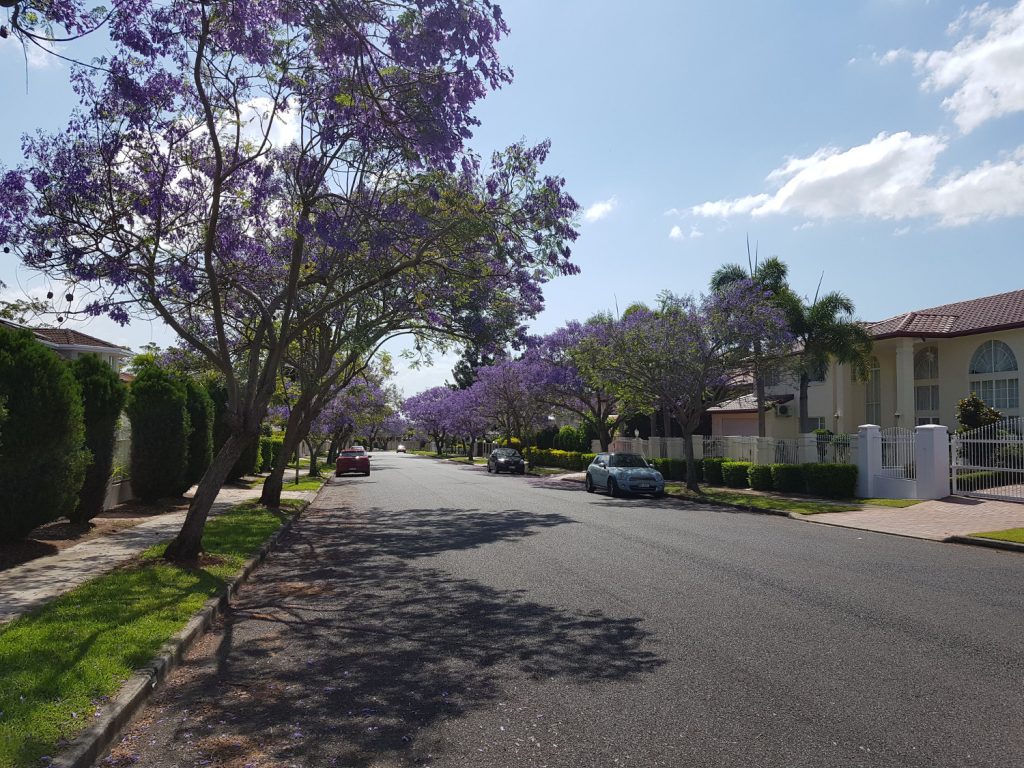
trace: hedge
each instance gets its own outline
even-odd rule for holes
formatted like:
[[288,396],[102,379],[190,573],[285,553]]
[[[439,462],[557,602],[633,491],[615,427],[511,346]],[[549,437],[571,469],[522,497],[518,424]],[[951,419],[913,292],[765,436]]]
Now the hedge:
[[73,523],[85,522],[102,513],[112,469],[117,423],[126,401],[127,391],[116,372],[96,354],[86,354],[72,361],[71,368],[80,388],[84,411],[85,445],[92,458],[88,465],[76,508],[68,517]]
[[157,365],[146,365],[141,368],[132,384],[128,399],[127,410],[132,427],[130,474],[133,492],[145,503],[164,497],[179,496],[189,487],[186,480],[188,461],[188,440],[191,428],[188,415],[186,390],[183,384]]
[[703,459],[703,469],[704,479],[708,484],[715,485],[720,485],[724,484],[722,470],[723,464],[729,459],[718,457],[709,457]]
[[[686,459],[664,458],[654,458],[648,462],[663,474],[665,479],[670,481],[685,482],[687,477]],[[698,460],[695,462],[697,482],[703,481],[702,461]]]
[[523,452],[526,459],[537,466],[562,468],[573,471],[584,471],[593,460],[596,454],[557,450],[551,449],[528,448]]
[[281,436],[261,436],[259,442],[259,472],[270,472],[276,462],[283,445],[285,439]]
[[748,469],[752,466],[751,462],[741,461],[726,461],[721,466],[722,477],[724,483],[727,487],[738,488],[746,488],[748,485]]
[[803,464],[802,471],[808,494],[830,498],[852,498],[855,494],[857,475],[857,466],[852,464]]
[[772,488],[776,491],[784,493],[796,492],[801,493],[805,491],[806,487],[804,476],[801,465],[791,464],[770,464],[772,483]]
[[763,491],[769,491],[773,489],[772,470],[770,465],[756,464],[752,464],[748,469],[748,482],[751,489]]
[[212,462],[213,456],[213,434],[214,404],[205,388],[191,380],[185,380],[186,404],[191,429],[188,444],[188,461],[184,482],[190,487],[200,481]]
[[0,542],[21,539],[35,527],[74,512],[91,455],[83,448],[85,436],[80,388],[70,367],[28,331],[0,326]]

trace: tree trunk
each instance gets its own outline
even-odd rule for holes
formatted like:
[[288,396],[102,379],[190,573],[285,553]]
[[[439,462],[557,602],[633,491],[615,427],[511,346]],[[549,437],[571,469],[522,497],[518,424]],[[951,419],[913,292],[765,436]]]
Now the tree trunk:
[[663,418],[664,437],[669,439],[672,435],[672,431],[671,427],[672,415],[670,410],[667,406],[663,406]]
[[697,481],[696,460],[695,460],[692,442],[693,432],[685,429],[683,430],[684,448],[684,454],[687,468],[686,475],[686,487],[693,492],[701,492]]
[[260,499],[260,503],[267,507],[276,508],[280,506],[284,475],[290,459],[295,453],[301,441],[305,437],[301,433],[300,419],[294,408],[287,424],[283,443],[269,475],[264,483]]
[[765,402],[766,398],[765,391],[761,341],[755,340],[753,349],[754,359],[754,373],[755,395],[758,423],[758,436],[762,438],[766,436],[766,421]]
[[809,377],[806,372],[801,372],[799,382],[799,425],[801,434],[808,434],[810,431],[809,426],[808,399]]
[[231,434],[201,479],[191,503],[184,523],[178,534],[169,544],[164,552],[164,558],[177,562],[195,562],[202,550],[202,538],[209,513],[217,496],[231,469],[256,436],[255,430],[252,434]]

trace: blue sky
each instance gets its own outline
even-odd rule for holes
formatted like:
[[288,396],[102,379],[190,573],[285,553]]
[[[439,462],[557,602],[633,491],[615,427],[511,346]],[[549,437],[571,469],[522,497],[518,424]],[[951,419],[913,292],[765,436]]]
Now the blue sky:
[[[786,2],[755,3],[563,0],[509,0],[501,4],[512,31],[500,50],[517,75],[514,83],[481,103],[474,147],[485,154],[519,139],[553,141],[548,170],[566,176],[570,191],[586,210],[574,252],[583,273],[548,285],[546,310],[533,325],[539,333],[598,311],[653,298],[660,290],[699,291],[722,262],[744,261],[747,235],[763,255],[778,255],[790,265],[792,282],[801,293],[812,294],[818,284],[850,294],[862,319],[880,319],[899,312],[1024,287],[1020,253],[1024,226],[1024,2],[977,5],[931,0],[867,0],[855,3]],[[0,162],[17,161],[19,134],[38,125],[57,127],[72,104],[63,68],[34,61],[26,95],[20,51],[0,40],[0,60],[7,76],[0,87],[5,116],[0,126]],[[122,330],[97,320],[86,330],[132,346],[170,340],[165,331],[143,324]],[[441,357],[436,368],[404,374],[400,383],[408,394],[444,380],[453,360]],[[0,278],[12,286],[39,287],[39,281],[3,263]]]

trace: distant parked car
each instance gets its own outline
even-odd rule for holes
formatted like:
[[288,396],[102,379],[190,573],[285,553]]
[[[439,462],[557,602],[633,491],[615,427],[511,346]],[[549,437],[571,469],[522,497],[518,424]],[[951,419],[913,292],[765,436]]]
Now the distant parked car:
[[406,446],[403,444],[399,444],[396,449],[397,454],[398,453],[406,453],[407,451]]
[[504,471],[511,473],[521,474],[525,474],[525,462],[523,458],[516,449],[509,448],[497,448],[491,452],[487,462],[487,471],[497,473]]
[[597,489],[605,490],[612,496],[618,496],[623,493],[634,493],[651,494],[658,498],[664,494],[664,479],[661,473],[649,465],[641,455],[630,453],[598,453],[588,467],[586,473],[586,490],[592,493]]
[[340,476],[348,473],[358,473],[366,476],[370,476],[370,455],[360,446],[353,446],[352,448],[344,449],[339,453],[336,462],[336,476]]

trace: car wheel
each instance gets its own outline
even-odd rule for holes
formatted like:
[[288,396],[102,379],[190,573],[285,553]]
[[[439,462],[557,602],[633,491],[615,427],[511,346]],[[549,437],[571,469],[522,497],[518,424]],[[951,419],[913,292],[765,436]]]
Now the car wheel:
[[589,473],[586,476],[585,484],[585,488],[588,493],[594,493],[595,489],[594,484],[592,478]]
[[491,473],[492,471],[491,465],[489,461],[486,466],[487,473]]
[[613,497],[618,497],[620,493],[618,485],[614,478],[609,478],[608,485],[608,494]]
[[521,467],[517,472],[517,474],[522,475],[526,474],[525,473],[525,467]]
[[370,476],[370,471],[366,471],[364,474],[364,476]]

